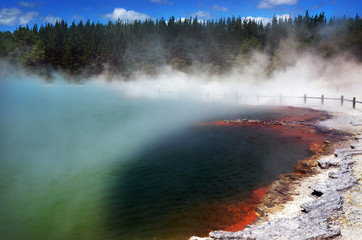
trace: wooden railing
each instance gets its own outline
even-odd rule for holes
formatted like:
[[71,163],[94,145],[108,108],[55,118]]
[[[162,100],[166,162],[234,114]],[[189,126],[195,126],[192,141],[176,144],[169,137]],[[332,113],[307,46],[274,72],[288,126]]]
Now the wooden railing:
[[[283,96],[281,93],[279,96],[271,95],[270,96],[257,94],[253,96],[254,95],[242,95],[236,91],[235,94],[225,93],[213,93],[207,92],[203,94],[197,94],[197,96],[201,96],[206,97],[207,100],[210,100],[212,96],[217,96],[230,99],[233,98],[235,99],[235,102],[240,103],[240,100],[246,98],[250,99],[254,98],[256,101],[256,103],[259,103],[261,98],[269,98],[278,99],[279,97],[279,101],[282,105],[284,99],[303,99],[304,103],[305,104],[306,104],[308,99],[319,100],[320,100],[321,105],[324,105],[326,100],[328,100],[339,101],[341,106],[344,106],[345,102],[349,102],[352,103],[352,108],[356,108],[356,104],[362,104],[362,101],[357,101],[355,96],[351,99],[346,99],[343,94],[339,98],[327,97],[323,94],[319,97],[311,96],[307,96],[307,94],[304,94],[304,96]],[[173,91],[169,90],[167,91],[163,91],[159,90],[158,92],[160,96],[170,95],[180,95],[178,96],[186,95],[190,95],[188,94],[183,94],[183,92]]]

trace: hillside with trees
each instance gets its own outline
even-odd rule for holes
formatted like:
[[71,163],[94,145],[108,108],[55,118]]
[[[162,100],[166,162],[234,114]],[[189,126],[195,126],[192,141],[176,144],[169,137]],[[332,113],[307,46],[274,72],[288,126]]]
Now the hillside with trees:
[[324,13],[317,14],[311,17],[307,11],[304,15],[282,19],[273,18],[272,22],[264,25],[260,22],[239,17],[221,18],[216,20],[200,21],[197,17],[182,20],[173,18],[166,19],[126,22],[118,21],[105,24],[88,21],[68,24],[64,21],[58,21],[54,24],[27,26],[20,26],[13,32],[0,32],[0,58],[14,64],[18,64],[29,70],[45,74],[53,70],[60,70],[74,76],[79,75],[86,76],[104,73],[120,74],[129,78],[135,71],[142,71],[148,74],[154,74],[160,66],[169,65],[181,71],[188,71],[192,65],[207,66],[216,73],[223,73],[228,71],[236,64],[248,59],[253,51],[260,51],[270,57],[269,68],[270,72],[284,64],[277,52],[288,39],[293,43],[293,47],[297,52],[312,51],[324,58],[329,58],[347,52],[358,61],[362,61],[362,19],[357,15],[353,18],[337,18],[333,17],[327,20]]

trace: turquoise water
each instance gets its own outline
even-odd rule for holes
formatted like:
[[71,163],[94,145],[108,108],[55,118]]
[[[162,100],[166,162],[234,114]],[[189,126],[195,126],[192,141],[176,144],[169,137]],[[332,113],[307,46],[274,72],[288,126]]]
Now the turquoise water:
[[[107,84],[93,82],[82,85],[69,84],[62,82],[48,84],[23,77],[22,81],[9,77],[0,83],[0,239],[182,239],[194,234],[202,234],[213,228],[212,221],[206,217],[212,215],[215,204],[247,197],[251,191],[264,186],[283,172],[292,171],[295,161],[309,154],[307,146],[300,146],[296,140],[282,139],[271,131],[240,128],[217,128],[209,126],[197,126],[198,122],[212,119],[241,118],[247,117],[262,118],[274,117],[278,115],[275,111],[245,108],[241,106],[135,98],[126,98],[120,89]],[[293,157],[289,151],[293,147]]]

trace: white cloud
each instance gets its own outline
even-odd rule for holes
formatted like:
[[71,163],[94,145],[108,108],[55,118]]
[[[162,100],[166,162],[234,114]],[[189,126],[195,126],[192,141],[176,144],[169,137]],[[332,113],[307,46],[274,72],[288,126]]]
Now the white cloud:
[[212,8],[212,10],[217,11],[227,12],[230,10],[226,7],[225,7],[217,5],[213,5]]
[[118,19],[122,21],[130,21],[139,20],[143,21],[150,18],[149,16],[143,13],[138,12],[130,10],[130,11],[125,10],[127,9],[121,8],[115,8],[113,12],[114,13],[107,14],[103,17],[110,19],[111,20],[118,20]]
[[258,5],[257,7],[260,8],[264,9],[265,8],[271,8],[278,5],[293,5],[297,4],[299,0],[261,0]]
[[33,11],[25,13],[19,9],[17,8],[3,8],[1,9],[0,10],[0,25],[14,26],[17,25],[23,25],[27,24],[38,16],[38,12]]
[[196,12],[191,14],[192,17],[195,17],[203,19],[207,19],[211,18],[211,14],[209,12],[205,11],[198,11]]
[[35,8],[38,3],[33,2],[29,2],[21,1],[19,3],[20,6],[28,8]]
[[272,19],[271,18],[263,17],[255,17],[249,16],[244,18],[247,20],[254,20],[259,23],[260,21],[262,22],[264,26],[271,22]]
[[22,13],[20,9],[16,8],[10,8],[12,9],[4,8],[0,10],[0,24],[3,25],[15,25],[17,20],[17,17]]
[[[257,22],[262,22],[264,26],[267,25],[267,24],[272,22],[272,18],[264,17],[257,17],[247,16],[249,17],[245,17],[245,19],[250,20],[248,19],[255,20]],[[283,19],[287,18],[288,19],[290,15],[289,14],[286,14],[282,15],[276,15],[277,20],[278,19],[282,18]]]
[[47,15],[47,16],[42,18],[42,21],[48,23],[52,23],[53,25],[56,21],[60,21],[62,20],[58,17],[53,16],[51,15]]
[[27,24],[38,16],[38,12],[36,12],[32,11],[32,12],[25,13],[21,16],[18,19],[20,25],[24,25]]

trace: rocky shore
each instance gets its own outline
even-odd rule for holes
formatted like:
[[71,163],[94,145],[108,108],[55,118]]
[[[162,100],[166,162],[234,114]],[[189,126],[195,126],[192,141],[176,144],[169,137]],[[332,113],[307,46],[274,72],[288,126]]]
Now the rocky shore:
[[[296,167],[308,174],[284,174],[270,186],[269,192],[264,198],[262,204],[258,205],[257,212],[261,215],[255,223],[248,226],[243,230],[238,232],[216,231],[210,232],[207,238],[192,237],[191,240],[202,239],[263,239],[328,239],[332,238],[343,239],[359,239],[362,234],[362,198],[360,180],[362,172],[362,111],[343,109],[341,113],[332,112],[333,117],[317,124],[319,128],[329,131],[339,130],[352,136],[343,141],[339,141],[328,148],[334,149],[334,153],[323,156],[317,156],[298,163]],[[311,123],[300,123],[284,121],[276,122],[266,122],[245,120],[227,121],[233,124],[243,124],[248,123],[256,124],[287,125],[304,124],[308,125]]]

